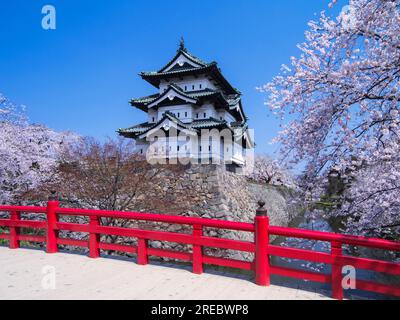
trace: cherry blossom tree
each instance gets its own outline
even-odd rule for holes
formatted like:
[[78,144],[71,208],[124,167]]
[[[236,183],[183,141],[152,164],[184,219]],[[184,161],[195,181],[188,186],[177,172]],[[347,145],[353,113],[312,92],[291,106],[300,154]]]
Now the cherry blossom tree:
[[25,106],[23,105],[17,105],[13,103],[5,96],[0,92],[0,121],[1,123],[8,122],[6,123],[21,124],[25,124],[27,123],[27,119],[25,115]]
[[[156,208],[158,200],[151,197],[150,193],[157,185],[162,185],[167,173],[174,176],[179,174],[179,165],[157,165],[147,162],[145,157],[136,152],[134,141],[122,138],[114,139],[109,139],[104,142],[100,142],[90,137],[85,137],[63,152],[54,171],[54,175],[50,181],[46,181],[23,196],[29,199],[41,199],[44,203],[52,190],[56,190],[62,200],[62,206],[105,210],[128,211],[138,210],[143,202],[152,202]],[[118,227],[143,227],[153,226],[157,225],[150,222],[141,222],[123,219],[105,218],[100,219],[102,225]],[[102,241],[130,245],[134,245],[138,241],[113,235],[102,235]],[[71,237],[75,239],[86,240],[88,233],[62,231],[61,235]],[[88,217],[63,216],[63,221],[77,223],[88,223]],[[73,247],[73,251],[80,249]],[[109,254],[113,254],[110,250]]]
[[254,159],[254,163],[252,169],[245,175],[250,179],[262,183],[273,185],[286,186],[291,188],[295,188],[296,184],[294,179],[288,170],[279,165],[278,161],[270,158],[266,155],[256,155]]
[[341,197],[340,205],[330,213],[346,218],[347,230],[354,233],[383,234],[398,236],[400,223],[400,133],[399,125],[400,85],[400,0],[350,0],[349,5],[335,18],[322,11],[318,21],[310,21],[304,43],[298,45],[300,56],[291,58],[290,66],[283,65],[281,74],[260,89],[269,94],[267,104],[284,121],[289,118],[275,141],[282,143],[282,157],[293,165],[304,166],[305,195],[310,202],[320,199],[323,194],[330,174],[335,171],[347,185]]
[[66,148],[78,138],[75,134],[65,133],[56,132],[42,125],[35,125],[29,124],[25,115],[23,107],[15,105],[8,99],[4,95],[0,94],[0,203],[9,204],[20,202],[20,198],[22,194],[34,188],[48,179],[52,176],[59,157]]
[[51,182],[46,182],[32,192],[36,192],[34,197],[45,199],[52,190],[57,190],[63,200],[63,204],[67,206],[76,206],[82,208],[123,211],[134,210],[143,199],[142,196],[165,178],[161,174],[168,169],[172,170],[173,166],[161,165],[153,165],[146,161],[145,157],[136,152],[134,141],[122,138],[112,139],[102,142],[90,137],[85,137],[69,148],[60,156],[58,164],[55,170],[55,175]]

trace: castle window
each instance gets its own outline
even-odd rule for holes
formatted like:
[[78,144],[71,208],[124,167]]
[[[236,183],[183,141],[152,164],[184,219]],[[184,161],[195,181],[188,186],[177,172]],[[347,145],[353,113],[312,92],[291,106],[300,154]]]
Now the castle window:
[[187,112],[185,112],[185,117],[187,117]]
[[201,153],[202,149],[202,146],[199,146],[199,150]]
[[196,89],[195,88],[195,85],[192,85],[192,90]]
[[220,120],[224,119],[222,118],[224,117],[220,116]]
[[204,113],[204,117],[205,119],[207,114],[205,113]]
[[185,91],[187,91],[187,86],[185,85],[184,89],[185,87]]
[[196,118],[199,118],[199,113],[196,113]]
[[178,111],[177,115],[179,119],[180,116],[180,113]]
[[209,151],[211,151],[211,145],[209,145]]
[[155,120],[155,117],[152,117],[152,122],[156,121]]
[[179,146],[177,146],[177,151],[179,151]]
[[199,88],[201,89],[202,88],[202,84],[199,84]]
[[143,154],[143,149],[140,149],[140,154]]

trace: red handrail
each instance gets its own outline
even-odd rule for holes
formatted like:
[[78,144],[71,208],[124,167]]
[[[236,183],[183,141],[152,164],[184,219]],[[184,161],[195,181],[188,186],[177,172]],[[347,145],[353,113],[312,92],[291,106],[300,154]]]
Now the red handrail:
[[271,226],[269,230],[270,230],[270,234],[289,237],[303,238],[307,239],[324,241],[331,242],[338,242],[351,245],[367,247],[378,248],[387,250],[400,251],[400,242],[396,242],[382,239],[362,237],[363,236],[357,236],[318,231],[294,228],[290,228],[275,226]]
[[58,208],[57,213],[61,214],[79,216],[85,215],[86,216],[109,217],[116,218],[140,220],[149,221],[170,223],[192,225],[200,225],[205,227],[229,229],[241,231],[245,231],[254,232],[254,225],[251,223],[237,222],[233,221],[219,220],[206,218],[190,217],[168,215],[142,212],[128,212],[104,210],[83,209],[71,208]]
[[[0,206],[0,212],[10,212],[9,218],[0,218],[0,226],[8,228],[9,233],[0,233],[0,239],[8,240],[10,248],[19,248],[21,240],[46,243],[47,253],[58,252],[58,245],[76,246],[89,248],[89,257],[98,258],[101,250],[113,250],[137,254],[137,263],[147,265],[149,256],[165,257],[193,262],[193,273],[202,274],[204,264],[211,264],[254,271],[256,284],[266,286],[270,284],[270,274],[332,284],[333,298],[343,299],[342,277],[342,266],[349,266],[394,275],[400,275],[400,263],[343,255],[342,250],[343,244],[382,249],[392,251],[400,251],[400,242],[356,236],[275,226],[269,226],[269,219],[262,203],[253,222],[249,223],[192,217],[187,217],[139,212],[130,212],[69,208],[60,208],[57,200],[50,200],[46,207],[28,206]],[[101,224],[100,219],[105,217],[119,219],[124,219],[186,225],[192,228],[192,234],[184,233],[106,226]],[[269,235],[302,238],[330,242],[331,246],[331,253],[278,246],[269,243]],[[330,264],[332,264],[332,274],[326,274],[270,265],[270,255]],[[249,252],[256,254],[252,262],[210,256],[203,253],[203,247],[212,247]],[[244,241],[207,236],[203,234],[205,228],[227,229],[254,233],[254,241]],[[400,296],[400,288],[369,281],[356,280],[356,288],[391,295]],[[192,252],[185,252],[148,247],[148,240],[167,241],[192,245]],[[132,237],[138,240],[136,246],[103,242],[99,240],[102,234]],[[61,230],[89,233],[88,241],[60,237],[57,233]],[[58,217],[63,215],[72,216],[86,216],[90,219],[88,224],[60,222]],[[46,221],[40,221],[21,219],[21,213],[46,214]],[[27,235],[20,233],[20,228],[40,229],[46,231],[46,236]]]
[[35,206],[17,206],[4,205],[0,206],[0,212],[7,212],[15,211],[20,212],[39,213],[46,213],[46,211],[47,207]]

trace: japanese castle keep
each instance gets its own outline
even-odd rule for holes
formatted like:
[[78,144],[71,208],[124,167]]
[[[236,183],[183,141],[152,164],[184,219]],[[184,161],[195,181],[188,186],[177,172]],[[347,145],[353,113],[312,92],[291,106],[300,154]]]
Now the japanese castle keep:
[[147,122],[141,123],[125,129],[119,129],[118,133],[125,137],[135,139],[138,152],[146,155],[147,159],[172,163],[172,160],[189,163],[220,163],[237,167],[241,167],[245,164],[246,155],[253,147],[253,139],[247,127],[247,119],[244,113],[241,101],[241,93],[228,82],[222,74],[216,62],[206,63],[188,52],[182,39],[176,54],[164,67],[157,71],[139,73],[142,78],[158,89],[158,93],[148,96],[130,100],[131,105],[147,113],[148,117]]

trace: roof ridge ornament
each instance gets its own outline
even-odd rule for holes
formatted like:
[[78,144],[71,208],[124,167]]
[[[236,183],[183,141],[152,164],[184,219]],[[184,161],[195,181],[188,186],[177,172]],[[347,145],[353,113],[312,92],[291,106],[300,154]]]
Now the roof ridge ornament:
[[179,50],[182,51],[187,52],[187,50],[185,46],[185,42],[183,37],[182,35],[180,39]]

